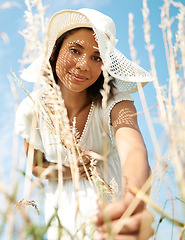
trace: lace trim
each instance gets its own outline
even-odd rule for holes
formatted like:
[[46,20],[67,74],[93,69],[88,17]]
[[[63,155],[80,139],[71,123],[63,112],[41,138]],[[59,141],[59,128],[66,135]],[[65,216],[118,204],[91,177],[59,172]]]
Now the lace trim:
[[80,143],[83,138],[87,130],[88,125],[91,117],[92,115],[92,113],[94,109],[94,103],[92,102],[89,112],[87,118],[86,122],[81,135],[79,141]]

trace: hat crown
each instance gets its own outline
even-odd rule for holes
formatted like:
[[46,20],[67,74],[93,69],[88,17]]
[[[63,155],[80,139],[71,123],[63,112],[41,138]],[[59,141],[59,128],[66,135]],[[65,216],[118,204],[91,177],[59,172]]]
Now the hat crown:
[[111,39],[112,37],[115,38],[116,38],[116,28],[113,20],[108,16],[100,12],[93,9],[83,8],[81,9],[79,9],[78,12],[79,12],[86,16],[96,29],[97,29],[105,34]]

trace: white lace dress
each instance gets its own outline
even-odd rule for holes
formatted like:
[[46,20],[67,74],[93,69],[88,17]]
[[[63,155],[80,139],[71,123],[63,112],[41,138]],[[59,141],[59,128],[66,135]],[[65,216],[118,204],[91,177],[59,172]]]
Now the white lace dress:
[[[88,223],[89,219],[97,210],[97,204],[96,206],[97,197],[88,180],[84,179],[80,179],[79,206],[80,214],[77,210],[75,189],[72,180],[65,180],[63,186],[63,191],[59,193],[59,187],[57,181],[49,181],[45,191],[45,216],[46,224],[50,220],[54,213],[56,208],[58,208],[58,217],[59,215],[61,225],[70,232],[69,236],[66,231],[63,231],[62,240],[75,239],[91,239],[87,236],[81,238],[79,229],[83,226],[83,223]],[[84,150],[91,150],[102,155],[103,153],[103,139],[102,135],[103,129],[103,122],[107,124],[107,149],[108,171],[108,184],[114,178],[118,185],[121,194],[121,166],[115,142],[113,131],[110,120],[110,113],[115,104],[121,101],[126,100],[133,101],[131,97],[126,93],[117,92],[112,100],[108,101],[108,109],[107,116],[105,116],[104,112],[100,107],[94,106],[92,107],[80,140],[80,147]],[[48,161],[57,162],[57,151],[55,141],[55,136],[48,131],[46,121],[39,115],[38,108],[34,106],[39,104],[39,100],[41,96],[41,91],[35,91],[31,95],[35,103],[28,97],[21,102],[16,115],[16,132],[29,142],[34,142],[34,148],[39,150],[45,154]],[[56,218],[51,224],[47,234],[48,240],[57,240],[58,238],[57,223],[58,225]],[[36,114],[37,120],[37,125],[33,135],[31,131],[33,122],[32,121],[34,114]],[[64,147],[61,147],[61,153],[62,161],[66,161],[66,151]],[[103,173],[103,166],[100,162],[99,166],[102,173]],[[84,230],[89,233],[88,226]],[[79,236],[77,237],[70,237],[72,236]]]

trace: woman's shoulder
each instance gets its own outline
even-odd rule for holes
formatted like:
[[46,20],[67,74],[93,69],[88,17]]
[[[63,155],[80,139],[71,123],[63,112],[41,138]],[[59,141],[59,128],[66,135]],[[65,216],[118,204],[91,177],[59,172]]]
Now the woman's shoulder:
[[[121,92],[116,89],[115,88],[112,96],[110,99],[108,99],[106,107],[108,114],[109,116],[115,106],[118,107],[118,106],[121,107],[121,106],[123,107],[127,105],[134,106],[134,101],[131,97],[127,92]],[[103,112],[104,112],[103,106],[102,105],[98,107],[97,108],[100,113]]]
[[41,94],[40,90],[36,90],[38,91],[34,91],[31,93],[27,93],[27,97],[23,99],[20,103],[18,108],[17,111],[19,114],[23,112],[25,114],[29,114],[34,111],[34,110],[38,104]]
[[121,127],[127,127],[132,128],[138,130],[137,117],[137,113],[135,105],[133,100],[129,98],[126,98],[120,101],[116,102],[115,102],[110,113],[110,121],[115,130],[119,129]]
[[134,101],[129,94],[130,93],[125,92],[121,92],[116,89],[114,89],[113,96],[112,95],[111,99],[108,100],[108,104],[107,105],[109,110],[111,111],[114,107],[116,105],[119,103],[122,104],[126,104],[123,102],[127,101],[131,102],[135,102]]
[[29,105],[27,104],[31,105],[35,105],[33,104],[39,101],[38,100],[40,99],[41,94],[41,90],[37,90],[30,93],[27,93],[27,96],[21,101],[20,105]]
[[119,113],[124,113],[125,116],[132,115],[130,116],[135,116],[137,113],[136,108],[133,101],[127,100],[123,100],[125,101],[121,101],[114,105],[113,109],[112,107],[111,116],[119,115],[117,114]]

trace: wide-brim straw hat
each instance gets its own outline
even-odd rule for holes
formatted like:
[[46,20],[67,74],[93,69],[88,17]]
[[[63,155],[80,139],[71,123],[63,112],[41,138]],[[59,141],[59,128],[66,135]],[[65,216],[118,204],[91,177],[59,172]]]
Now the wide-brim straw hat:
[[98,11],[91,9],[84,8],[79,10],[65,10],[55,13],[52,17],[49,23],[47,32],[46,49],[45,53],[34,62],[26,69],[25,69],[21,75],[21,78],[26,81],[32,82],[36,82],[38,79],[42,68],[45,61],[48,61],[50,57],[57,39],[61,36],[66,32],[73,29],[81,27],[85,27],[92,28],[95,34],[95,40],[97,41],[99,50],[103,63],[104,67],[111,76],[115,78],[115,84],[119,91],[126,91],[132,93],[137,91],[137,82],[140,82],[144,87],[148,82],[152,81],[151,75],[146,71],[135,63],[126,58],[119,50],[115,48],[117,43],[116,34],[116,28],[114,23],[112,19],[106,15]]

